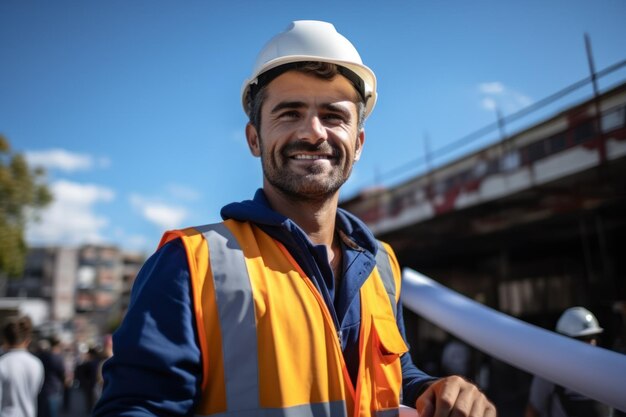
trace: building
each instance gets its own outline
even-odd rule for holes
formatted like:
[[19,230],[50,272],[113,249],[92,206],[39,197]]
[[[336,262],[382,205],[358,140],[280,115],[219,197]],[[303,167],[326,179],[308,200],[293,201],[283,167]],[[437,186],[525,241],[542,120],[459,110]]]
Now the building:
[[40,247],[31,249],[27,252],[24,273],[21,279],[7,281],[6,297],[35,298],[45,300],[49,306],[50,321],[65,322],[73,318],[75,311],[75,296],[77,257],[76,249],[60,247]]
[[12,306],[16,301],[22,304],[27,301],[38,300],[45,303],[48,317],[37,325],[43,335],[55,333],[62,334],[65,339],[89,345],[99,344],[101,336],[112,331],[116,327],[127,307],[130,289],[137,273],[144,260],[143,255],[125,252],[115,246],[99,245],[84,245],[78,248],[60,247],[55,246],[31,248],[27,254],[25,270],[22,279],[9,280],[7,284],[5,304]]

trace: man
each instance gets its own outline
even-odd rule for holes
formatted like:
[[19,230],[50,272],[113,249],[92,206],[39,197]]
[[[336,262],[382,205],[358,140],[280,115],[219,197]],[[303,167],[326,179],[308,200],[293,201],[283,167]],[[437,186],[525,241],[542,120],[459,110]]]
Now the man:
[[0,357],[0,417],[37,417],[37,398],[43,382],[44,372],[42,361],[26,350],[31,341],[32,323],[28,317],[10,318],[3,328],[3,341],[7,352]]
[[39,417],[58,417],[61,406],[66,379],[64,358],[62,352],[61,340],[55,336],[49,338],[49,348],[43,350],[38,354],[44,368],[44,382],[39,397]]
[[[525,417],[537,417],[541,416],[552,417],[607,417],[612,414],[610,407],[577,393],[565,387],[559,386],[535,375],[532,380],[529,397],[529,402],[526,409]],[[593,345],[597,345],[597,338],[603,331],[594,315],[584,307],[572,307],[564,311],[557,322],[556,331],[564,335]]]
[[86,351],[83,361],[77,365],[75,369],[75,377],[78,382],[80,391],[82,393],[84,405],[88,413],[92,411],[97,400],[98,400],[100,391],[99,386],[102,359],[99,350],[93,346]]
[[260,53],[252,77],[244,83],[242,102],[250,121],[245,129],[250,152],[261,159],[264,186],[251,201],[229,204],[222,209],[223,223],[170,232],[165,235],[157,252],[148,260],[136,280],[127,316],[114,337],[114,356],[104,365],[105,386],[94,416],[120,415],[295,416],[348,416],[397,415],[401,399],[427,416],[448,416],[455,410],[471,416],[495,416],[495,409],[475,386],[458,377],[434,379],[412,365],[404,339],[400,293],[400,269],[390,247],[375,240],[364,224],[338,207],[339,188],[348,179],[354,162],[360,158],[365,138],[363,123],[376,102],[376,80],[373,72],[363,64],[356,49],[327,22],[299,21],[272,39]]

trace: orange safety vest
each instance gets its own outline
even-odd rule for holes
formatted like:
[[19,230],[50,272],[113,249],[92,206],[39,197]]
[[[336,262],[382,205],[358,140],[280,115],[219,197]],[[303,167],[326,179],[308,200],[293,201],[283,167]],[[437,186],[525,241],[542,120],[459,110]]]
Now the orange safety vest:
[[201,416],[287,416],[291,417],[344,416],[393,416],[398,414],[402,382],[400,356],[408,350],[396,322],[395,313],[400,291],[400,273],[398,264],[389,246],[380,242],[376,266],[361,288],[360,362],[356,387],[352,383],[345,364],[337,331],[325,302],[312,282],[282,244],[251,223],[228,220],[222,223],[168,232],[161,239],[160,247],[172,239],[181,238],[187,253],[198,338],[202,355],[202,396],[195,414]]

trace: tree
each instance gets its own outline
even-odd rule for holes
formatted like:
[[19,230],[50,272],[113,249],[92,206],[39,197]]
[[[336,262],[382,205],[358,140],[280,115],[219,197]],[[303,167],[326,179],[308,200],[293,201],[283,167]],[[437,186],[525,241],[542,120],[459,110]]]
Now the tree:
[[42,183],[44,172],[41,168],[30,169],[23,155],[13,152],[7,139],[0,133],[0,279],[4,276],[18,276],[23,272],[26,252],[27,248],[24,236],[25,225],[31,214],[44,207],[52,201],[52,196],[46,185]]

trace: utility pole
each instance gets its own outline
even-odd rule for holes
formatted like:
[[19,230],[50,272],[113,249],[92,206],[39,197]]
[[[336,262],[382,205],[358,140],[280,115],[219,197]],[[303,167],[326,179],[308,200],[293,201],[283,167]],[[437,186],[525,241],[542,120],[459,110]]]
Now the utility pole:
[[502,143],[506,139],[505,124],[504,120],[500,111],[499,107],[497,105],[494,107],[496,115],[498,127],[500,135],[500,140]]
[[427,180],[426,193],[427,199],[432,203],[431,199],[435,196],[434,195],[433,170],[431,156],[430,146],[428,133],[424,132],[423,140],[424,148],[424,159],[426,167],[426,176]]
[[589,68],[594,97],[595,119],[595,128],[598,142],[599,164],[602,165],[606,162],[606,146],[601,124],[601,109],[599,97],[599,90],[597,82],[597,77],[592,52],[591,43],[589,35],[586,32],[584,35],[585,45]]

